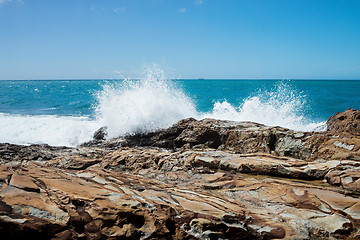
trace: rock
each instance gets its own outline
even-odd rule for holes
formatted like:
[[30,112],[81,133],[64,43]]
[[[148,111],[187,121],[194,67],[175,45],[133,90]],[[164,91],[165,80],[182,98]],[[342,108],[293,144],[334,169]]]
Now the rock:
[[103,141],[99,142],[89,142],[82,145],[89,147],[111,148],[143,146],[147,146],[164,148],[175,151],[182,149],[205,149],[210,148],[229,151],[240,154],[261,153],[265,153],[272,154],[276,156],[286,156],[304,160],[327,159],[332,160],[339,159],[360,161],[360,139],[358,136],[346,133],[320,132],[298,132],[279,127],[270,127],[255,123],[247,122],[242,122],[224,121],[212,119],[205,119],[198,121],[192,118],[180,121],[170,128],[148,133],[140,133]]
[[55,147],[44,144],[43,145],[39,145],[21,146],[13,144],[4,143],[0,143],[0,163],[3,162],[13,161],[22,160],[20,161],[29,160],[47,160],[51,159],[56,156],[56,153],[69,148],[64,147]]
[[94,133],[93,138],[95,140],[105,140],[105,136],[106,137],[108,133],[107,132],[107,127],[102,127],[100,128]]
[[344,168],[342,171],[338,170],[330,171],[327,173],[325,177],[327,181],[331,184],[336,186],[340,186],[344,189],[348,191],[359,195],[360,197],[360,170],[356,168],[357,167],[353,168],[347,167],[348,171],[347,172]]
[[360,136],[360,111],[357,111],[351,108],[349,109],[348,109],[344,112],[337,113],[336,115],[330,117],[327,122],[326,121],[328,131],[339,132],[337,133],[343,132],[347,132],[351,134]]
[[35,192],[40,192],[40,190],[38,186],[34,183],[33,179],[27,176],[15,174],[12,174],[11,177],[11,181],[10,179],[9,185],[12,186],[22,189],[26,191]]
[[[352,184],[348,177],[356,178],[359,166],[356,161],[338,161],[312,162],[286,157],[278,157],[267,154],[238,154],[211,149],[170,152],[156,148],[124,148],[109,152],[101,157],[102,161],[81,170],[75,170],[67,165],[60,164],[67,156],[78,157],[78,162],[83,151],[65,151],[50,163],[43,161],[29,162],[15,166],[8,164],[1,164],[0,179],[4,179],[0,191],[0,225],[13,227],[0,229],[5,235],[21,239],[24,233],[22,228],[26,225],[32,236],[43,238],[85,238],[89,239],[122,238],[149,239],[153,238],[180,239],[188,238],[259,239],[304,239],[312,237],[326,236],[333,239],[343,236],[354,237],[359,226],[359,211],[360,201],[357,197],[358,190],[349,185],[341,186],[332,180],[341,169],[354,169],[353,173],[347,172],[338,173],[341,184]],[[302,181],[301,179],[324,179],[325,175],[334,186],[318,181]],[[13,233],[6,229],[20,229]],[[345,197],[344,193],[354,195]]]
[[350,132],[298,132],[278,127],[268,127],[257,123],[224,121],[209,119],[199,121],[191,118],[181,121],[168,129],[107,140],[99,138],[76,148],[53,147],[46,145],[21,146],[9,144],[0,144],[0,234],[3,239],[221,239],[360,239],[360,233],[360,137]]

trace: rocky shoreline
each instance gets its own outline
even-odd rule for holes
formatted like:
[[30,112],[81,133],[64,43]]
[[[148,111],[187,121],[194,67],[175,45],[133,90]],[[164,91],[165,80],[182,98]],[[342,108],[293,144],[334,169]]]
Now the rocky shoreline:
[[95,133],[95,139],[76,148],[56,147],[45,145],[22,146],[10,144],[0,144],[0,235],[2,239],[223,239],[360,239],[360,111],[350,109],[331,117],[327,122],[327,132],[298,132],[279,127],[270,127],[250,122],[237,122],[206,119],[199,121],[189,118],[179,122],[170,128],[150,133],[140,133],[104,141],[106,127]]

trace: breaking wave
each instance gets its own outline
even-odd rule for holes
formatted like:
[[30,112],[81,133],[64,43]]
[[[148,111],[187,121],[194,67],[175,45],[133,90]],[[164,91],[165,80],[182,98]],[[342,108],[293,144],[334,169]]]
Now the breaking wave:
[[272,126],[279,126],[299,131],[306,131],[323,130],[325,122],[316,122],[305,116],[307,104],[306,96],[298,93],[283,81],[280,81],[273,90],[264,92],[260,91],[254,96],[248,97],[238,106],[232,105],[225,100],[224,101],[215,103],[212,111],[203,115],[202,118],[211,118],[238,121],[250,121]]
[[190,98],[173,82],[166,79],[162,70],[155,67],[146,72],[145,76],[137,80],[128,79],[122,82],[109,84],[104,85],[102,91],[97,94],[96,116],[97,120],[107,127],[110,138],[129,133],[149,131],[153,131],[159,129],[168,127],[180,120],[196,114],[195,106]]
[[178,82],[166,79],[162,70],[156,66],[143,73],[145,74],[136,80],[130,79],[108,82],[102,85],[102,89],[94,95],[94,116],[79,116],[39,115],[23,115],[0,113],[0,142],[6,142],[18,144],[40,144],[44,143],[56,146],[75,146],[92,139],[93,133],[102,126],[107,126],[108,138],[139,132],[146,132],[169,127],[184,118],[193,117],[197,119],[210,118],[238,121],[252,121],[271,126],[279,126],[301,131],[323,130],[324,122],[315,122],[306,115],[307,100],[305,95],[296,91],[285,81],[280,81],[273,90],[265,91],[259,91],[244,99],[236,105],[225,100],[214,103],[211,111],[205,112],[197,110],[194,102],[182,89]]

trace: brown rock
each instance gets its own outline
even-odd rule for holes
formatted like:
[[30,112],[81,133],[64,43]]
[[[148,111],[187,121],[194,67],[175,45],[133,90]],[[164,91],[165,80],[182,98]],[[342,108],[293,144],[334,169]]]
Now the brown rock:
[[[126,148],[111,152],[104,157],[102,162],[80,171],[63,168],[61,169],[37,163],[28,163],[19,168],[7,165],[8,171],[19,180],[36,179],[39,191],[34,191],[24,184],[4,185],[0,191],[1,223],[14,226],[10,229],[23,229],[25,222],[34,234],[38,232],[57,239],[76,238],[98,239],[109,238],[120,238],[149,239],[153,238],[178,239],[188,238],[259,239],[305,239],[311,236],[326,236],[330,238],[355,235],[354,231],[359,225],[359,199],[343,195],[345,189],[347,193],[356,192],[353,188],[349,189],[333,187],[323,182],[314,182],[302,181],[301,178],[321,178],[340,169],[360,167],[356,162],[348,161],[311,162],[285,157],[277,157],[267,154],[248,154],[244,155],[212,150],[189,150],[170,153],[155,149],[143,148]],[[347,183],[347,176],[356,177],[350,174],[340,177],[340,183]],[[45,232],[46,226],[51,226],[55,230]],[[116,164],[122,164],[121,170],[117,170]],[[286,178],[270,177],[269,175],[288,177]],[[63,200],[64,196],[70,198],[67,202]],[[2,230],[10,236],[6,229]],[[265,175],[252,175],[248,173]]]
[[[186,149],[205,149],[210,148],[229,151],[242,154],[257,153],[267,153],[279,156],[283,156],[297,158],[305,160],[324,159],[339,159],[360,160],[360,137],[346,132],[341,133],[327,132],[298,132],[279,127],[268,127],[257,123],[224,121],[211,119],[197,120],[190,118],[181,121],[167,129],[154,132],[137,134],[101,142],[97,142],[94,146],[110,147],[121,147],[147,146],[164,148],[173,150]],[[84,145],[93,146],[92,141]]]
[[352,169],[349,171],[343,171],[335,170],[330,172],[325,176],[327,181],[331,184],[336,186],[340,186],[344,189],[350,192],[352,192],[359,195],[360,197],[360,170],[354,171],[356,169]]
[[241,123],[208,119],[200,120],[186,119],[168,129],[151,133],[134,135],[107,141],[99,139],[79,148],[54,148],[46,145],[24,146],[0,144],[0,238],[9,239],[226,239],[359,239],[360,217],[360,174],[360,136],[347,132],[336,133],[332,132],[304,133],[247,122]]
[[328,131],[332,131],[340,133],[341,132],[347,132],[351,134],[360,136],[360,111],[357,111],[351,108],[349,109],[348,109],[344,112],[337,113],[336,115],[330,117],[327,122],[326,121]]
[[14,174],[11,177],[11,179],[9,185],[25,190],[25,191],[40,192],[40,191],[39,187],[35,184],[31,178],[32,177],[22,175]]

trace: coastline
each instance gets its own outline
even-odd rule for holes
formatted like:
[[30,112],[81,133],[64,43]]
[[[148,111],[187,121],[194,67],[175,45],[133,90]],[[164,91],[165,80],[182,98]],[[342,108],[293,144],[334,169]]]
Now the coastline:
[[168,129],[147,133],[141,133],[104,141],[106,129],[101,130],[95,139],[75,148],[38,145],[23,146],[11,144],[0,144],[0,234],[6,238],[24,239],[33,237],[39,239],[115,239],[119,238],[142,239],[305,239],[313,238],[352,239],[360,237],[360,122],[360,111],[349,109],[330,118],[327,123],[328,130],[323,132],[299,132],[280,127],[272,127],[250,122],[238,122],[207,119],[198,121],[190,118],[182,120]]

